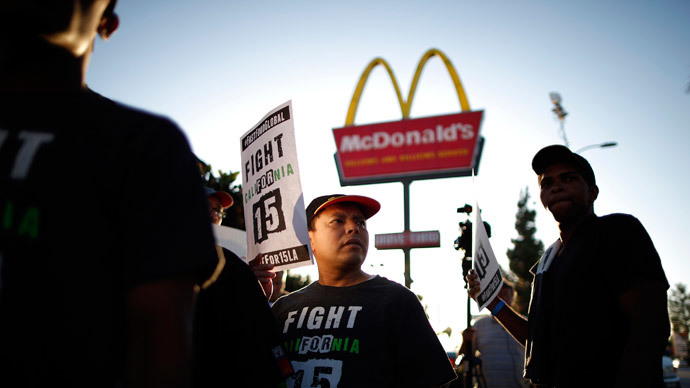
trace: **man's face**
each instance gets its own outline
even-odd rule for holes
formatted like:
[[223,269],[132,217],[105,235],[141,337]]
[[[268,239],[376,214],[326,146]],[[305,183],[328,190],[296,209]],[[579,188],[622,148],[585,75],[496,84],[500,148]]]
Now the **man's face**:
[[214,196],[207,197],[209,208],[209,212],[212,222],[217,225],[221,225],[222,219],[223,219],[224,209],[222,208],[220,200]]
[[364,261],[368,250],[369,236],[366,226],[366,219],[358,206],[351,203],[340,203],[328,207],[319,213],[313,221],[315,227],[309,233],[312,249],[320,271],[336,273],[341,273],[359,269]]
[[544,173],[540,177],[540,198],[543,206],[551,212],[555,220],[560,223],[576,220],[590,213],[591,206],[598,195],[598,189],[596,185],[591,186],[587,183],[584,180],[574,167],[568,164],[558,163],[545,169]]

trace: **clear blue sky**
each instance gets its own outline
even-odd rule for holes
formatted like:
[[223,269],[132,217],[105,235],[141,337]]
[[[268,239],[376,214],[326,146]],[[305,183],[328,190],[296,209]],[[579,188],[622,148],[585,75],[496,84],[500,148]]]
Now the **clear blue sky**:
[[[492,224],[492,244],[500,263],[507,269],[505,253],[515,235],[514,223],[520,191],[528,188],[536,200],[538,236],[547,246],[557,238],[556,226],[538,202],[538,188],[529,164],[534,153],[545,145],[562,142],[548,92],[559,91],[568,115],[564,126],[572,149],[607,141],[618,141],[618,147],[583,151],[595,169],[601,193],[594,207],[598,214],[625,212],[638,216],[652,236],[671,284],[690,283],[690,260],[686,259],[690,190],[689,182],[690,106],[690,2],[683,0],[657,1],[590,1],[568,2],[536,1],[331,1],[255,2],[159,0],[119,0],[117,9],[122,24],[109,42],[98,42],[87,80],[92,88],[108,97],[172,117],[184,129],[197,155],[217,169],[240,171],[239,137],[271,109],[288,100],[293,101],[301,178],[306,202],[319,195],[338,192],[366,194],[383,201],[383,210],[369,222],[372,243],[366,269],[404,284],[402,251],[375,251],[373,234],[403,231],[402,184],[340,187],[333,159],[335,148],[331,128],[342,126],[353,91],[363,69],[374,57],[383,57],[392,66],[405,96],[419,59],[429,48],[437,48],[449,57],[462,80],[472,109],[485,111],[482,131],[486,144],[474,186],[469,177],[415,182],[411,185],[411,230],[441,230],[441,248],[412,250],[412,290],[424,296],[432,324],[438,332],[449,326],[455,331],[445,346],[458,346],[460,332],[465,326],[466,299],[459,255],[452,245],[463,217],[455,209],[478,198],[484,220]],[[461,111],[451,81],[439,58],[431,58],[425,69],[410,113],[413,118]],[[385,69],[377,67],[369,79],[355,121],[360,124],[401,119],[401,113]],[[304,269],[315,278],[315,269]]]

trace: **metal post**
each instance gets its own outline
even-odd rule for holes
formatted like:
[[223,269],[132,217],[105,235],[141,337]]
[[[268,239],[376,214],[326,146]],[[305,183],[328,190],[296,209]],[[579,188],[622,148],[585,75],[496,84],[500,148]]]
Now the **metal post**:
[[[404,232],[410,232],[410,209],[409,188],[411,181],[409,180],[402,180],[403,187],[404,205]],[[407,247],[408,248],[403,248],[405,259],[405,286],[409,289],[411,286],[412,281],[410,272],[410,254],[411,248]]]

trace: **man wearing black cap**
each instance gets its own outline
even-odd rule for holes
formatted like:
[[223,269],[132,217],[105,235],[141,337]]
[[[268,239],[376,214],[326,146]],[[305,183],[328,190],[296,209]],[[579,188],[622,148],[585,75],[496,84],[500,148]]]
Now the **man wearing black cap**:
[[370,275],[364,272],[361,267],[366,257],[369,241],[366,220],[379,211],[380,204],[369,197],[335,194],[315,198],[306,209],[311,246],[318,266],[319,279],[309,286],[278,299],[273,306],[295,373],[290,381],[294,386],[347,387],[430,387],[443,385],[456,377],[445,352],[434,332],[416,295],[404,287],[383,277]]
[[[629,214],[615,214],[599,217],[594,214],[593,205],[599,192],[591,166],[584,158],[559,145],[544,147],[535,156],[531,165],[538,176],[541,202],[552,214],[559,227],[561,237],[547,249],[532,271],[535,275],[528,318],[524,320],[498,298],[489,303],[488,308],[492,313],[526,349],[525,376],[539,387],[572,387],[595,386],[628,387],[663,387],[661,361],[670,333],[666,295],[669,286],[658,255],[648,234],[640,222]],[[472,272],[468,277],[471,297],[475,297],[480,289],[477,274]],[[603,366],[608,372],[592,372]]]
[[0,232],[0,387],[182,387],[188,383],[194,286],[209,277],[218,260],[195,159],[183,132],[168,119],[115,103],[89,90],[84,80],[96,37],[108,38],[117,28],[119,19],[114,12],[115,0],[1,0],[0,5],[0,218],[4,219]]

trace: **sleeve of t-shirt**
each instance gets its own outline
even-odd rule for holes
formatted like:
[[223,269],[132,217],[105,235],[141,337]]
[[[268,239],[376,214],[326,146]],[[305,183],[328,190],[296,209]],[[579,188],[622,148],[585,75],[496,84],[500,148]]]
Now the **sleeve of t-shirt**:
[[394,315],[395,329],[396,354],[399,364],[400,381],[404,382],[406,386],[435,386],[444,384],[456,378],[455,374],[447,355],[430,324],[422,306],[416,295],[409,291],[403,289],[398,297]]
[[218,262],[206,201],[196,160],[183,133],[171,122],[161,118],[145,116],[135,123],[141,133],[129,144],[130,162],[126,168],[126,182],[121,190],[123,197],[118,210],[124,230],[122,234],[127,284],[132,287],[145,283],[175,277],[193,275],[199,284],[209,277]]
[[668,288],[668,283],[659,256],[649,235],[639,220],[631,215],[616,214],[605,217],[604,230],[609,231],[602,235],[606,240],[607,258],[616,269],[612,268],[617,275],[612,279],[614,290],[617,294],[621,294],[629,288],[634,280],[641,279],[659,281]]

